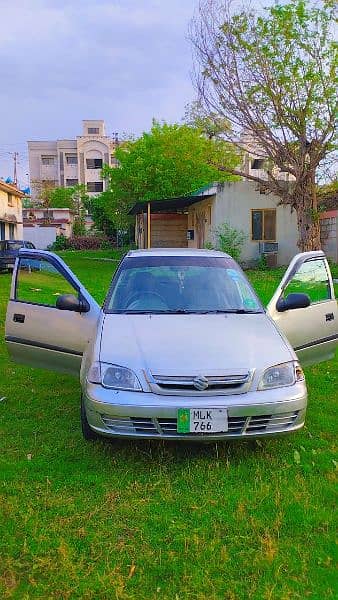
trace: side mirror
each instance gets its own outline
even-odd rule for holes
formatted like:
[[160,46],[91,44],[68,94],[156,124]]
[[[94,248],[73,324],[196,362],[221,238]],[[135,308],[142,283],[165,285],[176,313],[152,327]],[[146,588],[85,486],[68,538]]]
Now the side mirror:
[[72,294],[65,294],[58,297],[56,301],[56,308],[61,310],[65,310],[77,312],[82,313],[89,312],[90,308],[87,302],[81,299],[76,298],[76,296]]
[[277,301],[276,308],[278,312],[283,312],[287,310],[291,310],[301,308],[306,308],[311,304],[311,300],[307,294],[297,293],[290,293],[285,299],[281,298]]

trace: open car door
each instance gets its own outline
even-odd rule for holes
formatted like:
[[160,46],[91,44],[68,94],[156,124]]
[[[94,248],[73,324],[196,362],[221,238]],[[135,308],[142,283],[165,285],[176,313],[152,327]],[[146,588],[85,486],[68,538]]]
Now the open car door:
[[83,353],[95,333],[100,312],[99,306],[64,262],[55,254],[45,251],[21,249],[14,269],[9,303],[7,309],[5,339],[10,356],[14,361],[36,367],[79,375]]
[[[338,341],[338,313],[332,278],[328,263],[323,252],[319,251],[300,253],[294,257],[267,308],[268,314],[272,317],[293,347],[302,365],[309,365],[333,358]],[[305,295],[309,298],[307,303]]]

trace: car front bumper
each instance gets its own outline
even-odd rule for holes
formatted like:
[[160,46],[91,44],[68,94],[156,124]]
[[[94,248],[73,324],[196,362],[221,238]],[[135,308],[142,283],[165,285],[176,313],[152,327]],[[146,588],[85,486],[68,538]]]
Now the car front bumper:
[[[243,438],[269,437],[293,432],[301,428],[304,424],[307,402],[306,383],[300,382],[292,386],[263,391],[253,391],[245,394],[222,396],[163,396],[151,393],[108,390],[99,385],[87,383],[83,395],[88,423],[92,429],[103,436],[116,437],[205,441]],[[177,412],[179,408],[227,408],[229,431],[220,433],[193,433],[183,434],[177,432]]]

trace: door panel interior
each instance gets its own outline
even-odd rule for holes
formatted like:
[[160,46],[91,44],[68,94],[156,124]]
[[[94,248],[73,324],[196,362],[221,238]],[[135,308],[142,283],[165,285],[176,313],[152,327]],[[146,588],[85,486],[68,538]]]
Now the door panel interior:
[[[100,312],[100,308],[60,258],[48,252],[21,250],[13,275],[11,295],[7,310],[6,323],[6,341],[9,352],[14,361],[37,367],[75,374],[79,373],[83,352],[95,333],[96,325]],[[62,294],[72,294],[80,299],[84,299],[89,306],[89,311],[85,313],[56,309],[56,300]]]
[[[324,254],[319,251],[300,254],[293,259],[281,283],[268,306],[268,312],[291,343],[303,365],[311,364],[330,359],[334,356],[338,340],[338,316],[337,303],[335,299],[332,278],[329,267]],[[306,294],[310,299],[310,307],[278,312],[276,306],[279,298],[285,298],[291,293],[299,293]]]

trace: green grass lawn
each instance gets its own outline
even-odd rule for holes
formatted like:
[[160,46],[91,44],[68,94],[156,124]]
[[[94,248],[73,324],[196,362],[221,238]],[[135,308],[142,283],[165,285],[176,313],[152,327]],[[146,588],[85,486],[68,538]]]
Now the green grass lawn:
[[[79,414],[79,384],[74,378],[17,366],[9,362],[3,341],[0,346],[0,474],[0,597],[19,599],[71,599],[260,600],[329,599],[335,597],[335,483],[336,479],[335,426],[338,375],[337,360],[307,369],[309,404],[306,427],[296,435],[267,441],[221,443],[209,445],[122,441],[85,443],[81,436]],[[64,252],[62,256],[95,297],[101,302],[117,263],[89,258],[115,258],[109,254]],[[248,273],[264,303],[268,300],[280,279],[282,270]],[[0,327],[3,340],[5,312],[11,276],[3,274],[0,278]]]

